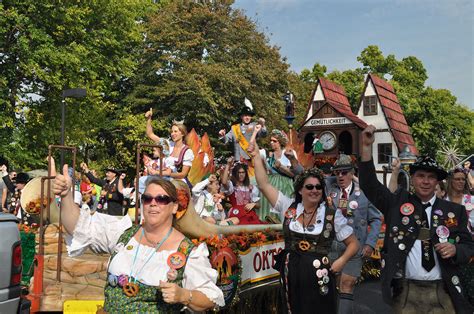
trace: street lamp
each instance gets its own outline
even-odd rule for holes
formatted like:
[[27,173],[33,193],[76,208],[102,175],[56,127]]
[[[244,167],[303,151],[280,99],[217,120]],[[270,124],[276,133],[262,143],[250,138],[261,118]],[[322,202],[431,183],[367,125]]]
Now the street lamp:
[[[64,147],[65,137],[65,127],[66,105],[66,98],[82,98],[86,97],[87,93],[86,89],[82,88],[75,88],[71,89],[66,89],[62,91],[61,112],[61,138],[60,145]],[[60,163],[61,167],[63,166],[64,162],[64,151],[61,151],[61,156]]]
[[416,160],[417,156],[412,153],[409,146],[405,145],[399,155],[400,164],[401,164],[399,177],[398,181],[401,186],[409,192],[410,182],[409,169],[409,165],[414,163]]

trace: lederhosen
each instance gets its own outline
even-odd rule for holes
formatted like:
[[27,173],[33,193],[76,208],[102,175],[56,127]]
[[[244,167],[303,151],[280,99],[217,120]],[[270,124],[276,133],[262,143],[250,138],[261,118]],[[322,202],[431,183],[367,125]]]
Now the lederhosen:
[[[170,304],[163,301],[162,293],[154,286],[150,286],[137,282],[139,289],[138,295],[130,297],[126,296],[122,288],[118,283],[114,285],[113,281],[109,279],[111,274],[107,271],[108,279],[105,288],[105,297],[104,310],[109,313],[161,313],[179,313],[183,306],[181,303],[174,304]],[[117,243],[127,244],[134,235],[139,229],[141,225],[133,225],[122,234]],[[186,257],[186,263],[190,253],[195,246],[189,239],[185,237],[180,244],[177,251],[183,253]],[[168,280],[168,282],[175,283],[182,288],[182,281],[186,265],[177,270],[177,276],[175,280]],[[118,252],[114,252],[110,257],[109,264],[115,256]]]
[[[296,211],[296,203],[293,203],[288,209],[283,222],[283,229],[285,241],[285,247],[276,258],[276,263],[274,269],[278,270],[281,276],[283,308],[286,313],[337,313],[337,294],[335,276],[331,273],[328,255],[331,248],[331,244],[335,236],[334,220],[335,218],[335,209],[332,207],[326,207],[325,217],[322,232],[318,235],[299,233],[289,229],[289,222],[297,220]],[[309,246],[302,245],[309,244]]]

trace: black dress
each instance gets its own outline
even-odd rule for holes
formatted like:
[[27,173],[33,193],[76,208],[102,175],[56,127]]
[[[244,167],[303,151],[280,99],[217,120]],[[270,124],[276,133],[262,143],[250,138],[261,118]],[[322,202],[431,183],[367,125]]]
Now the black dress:
[[335,212],[334,208],[326,208],[325,217],[322,232],[318,235],[309,234],[296,232],[289,229],[290,220],[296,220],[296,203],[293,203],[286,212],[283,224],[283,228],[285,240],[285,247],[276,258],[276,263],[274,268],[280,272],[282,289],[283,308],[285,313],[337,313],[337,294],[335,276],[331,273],[328,255],[332,242],[335,237],[335,230],[334,226]]

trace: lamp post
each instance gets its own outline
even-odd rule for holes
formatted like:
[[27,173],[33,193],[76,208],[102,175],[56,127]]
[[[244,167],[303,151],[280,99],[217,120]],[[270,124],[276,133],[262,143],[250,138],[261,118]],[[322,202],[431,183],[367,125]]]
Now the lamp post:
[[410,186],[409,165],[414,163],[416,160],[417,156],[412,153],[409,146],[405,145],[399,155],[400,165],[401,163],[400,171],[400,175],[404,176],[403,177],[404,181],[398,183],[400,184],[408,191]]
[[[66,98],[82,98],[86,97],[87,93],[86,89],[82,88],[75,88],[71,89],[66,89],[62,91],[61,112],[61,138],[60,145],[64,147],[65,141],[65,129],[66,107]],[[64,153],[65,152],[61,151],[61,155],[60,162],[61,168],[64,164]]]
[[293,122],[295,118],[294,114],[295,106],[295,98],[293,94],[289,91],[287,91],[285,95],[282,97],[286,104],[285,107],[285,117],[284,117],[288,124],[289,128],[289,143],[292,144],[292,136]]

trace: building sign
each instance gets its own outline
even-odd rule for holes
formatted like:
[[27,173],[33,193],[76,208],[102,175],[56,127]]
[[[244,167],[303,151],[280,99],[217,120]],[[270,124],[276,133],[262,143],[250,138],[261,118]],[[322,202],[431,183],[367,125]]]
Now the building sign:
[[350,120],[345,117],[336,117],[332,118],[326,118],[312,119],[308,121],[305,125],[306,126],[323,126],[334,125],[349,124],[353,123]]
[[275,262],[275,257],[284,247],[284,240],[274,242],[270,242],[266,244],[257,246],[253,246],[248,250],[244,252],[239,252],[242,264],[241,285],[248,283],[252,283],[278,276],[279,272],[273,269]]

